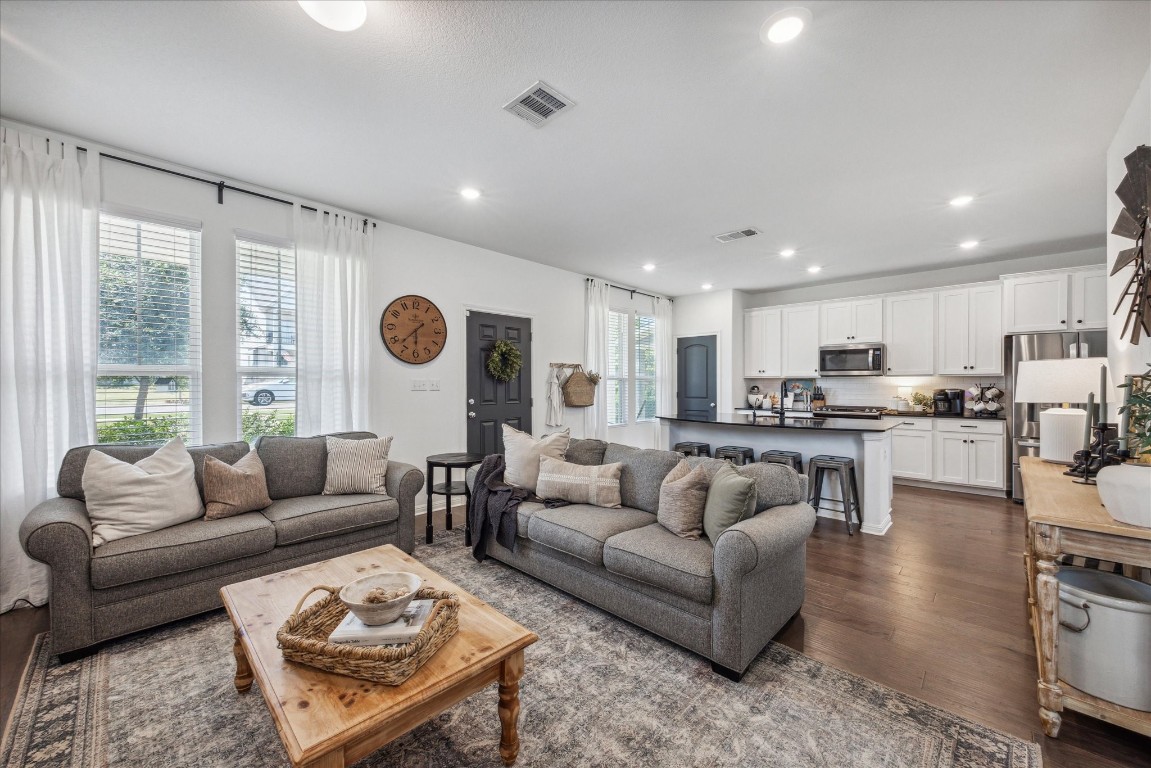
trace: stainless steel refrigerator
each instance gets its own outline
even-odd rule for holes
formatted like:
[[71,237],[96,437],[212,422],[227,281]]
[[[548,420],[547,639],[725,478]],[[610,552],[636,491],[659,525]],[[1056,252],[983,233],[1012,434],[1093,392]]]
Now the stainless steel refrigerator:
[[[1020,362],[1034,360],[1103,357],[1107,356],[1107,336],[1105,330],[1077,332],[1062,332],[1010,335],[1005,338],[1006,396],[1010,405],[1007,436],[1010,449],[1007,453],[1007,476],[1011,478],[1011,490],[1013,501],[1023,502],[1023,490],[1019,472],[1020,456],[1039,456],[1039,413],[1047,408],[1060,405],[1056,403],[1014,403],[1014,384]],[[1086,404],[1073,404],[1083,408]]]

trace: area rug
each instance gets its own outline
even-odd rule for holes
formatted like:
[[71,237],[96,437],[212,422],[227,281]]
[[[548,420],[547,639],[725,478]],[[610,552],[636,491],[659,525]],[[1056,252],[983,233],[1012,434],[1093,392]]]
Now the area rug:
[[[956,716],[773,643],[754,662],[740,684],[713,674],[708,661],[495,561],[475,563],[457,532],[447,532],[414,553],[420,560],[537,633],[541,640],[526,651],[526,671],[521,684],[520,754],[517,766],[717,766],[971,768],[1038,768],[1042,762],[1039,747]],[[64,665],[56,663],[41,635],[17,699],[0,760],[3,768],[98,768],[128,766],[282,768],[289,762],[258,690],[239,695],[233,687],[232,634],[226,614],[217,611],[109,644],[92,656]],[[499,728],[494,684],[360,762],[357,768],[499,766]]]

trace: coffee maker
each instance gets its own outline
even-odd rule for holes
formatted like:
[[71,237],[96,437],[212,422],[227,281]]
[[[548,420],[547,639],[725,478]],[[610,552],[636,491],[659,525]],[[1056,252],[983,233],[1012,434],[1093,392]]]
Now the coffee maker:
[[945,417],[962,417],[964,412],[964,390],[952,388],[934,390],[933,399],[934,415]]

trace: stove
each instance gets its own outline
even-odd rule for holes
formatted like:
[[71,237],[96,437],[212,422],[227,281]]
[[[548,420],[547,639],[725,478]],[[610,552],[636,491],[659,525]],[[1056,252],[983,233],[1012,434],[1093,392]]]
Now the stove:
[[835,405],[816,409],[812,412],[816,417],[847,418],[874,419],[879,420],[885,408],[877,406],[861,406]]

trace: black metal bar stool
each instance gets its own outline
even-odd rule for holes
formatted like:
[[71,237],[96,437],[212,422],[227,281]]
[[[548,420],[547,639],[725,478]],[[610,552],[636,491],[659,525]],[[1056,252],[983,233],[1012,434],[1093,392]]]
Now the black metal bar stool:
[[760,462],[784,464],[790,466],[797,472],[803,474],[803,458],[800,452],[784,450],[778,450],[774,449],[765,451],[760,456]]
[[727,460],[738,466],[754,462],[754,450],[748,447],[736,446],[723,446],[716,449],[714,457],[718,459],[722,459]]
[[711,457],[710,443],[684,441],[676,444],[673,450],[687,456],[698,456]]
[[851,511],[855,511],[861,527],[863,521],[861,504],[859,498],[853,458],[827,455],[813,456],[808,465],[809,486],[808,503],[818,512],[821,508],[833,511],[840,511],[830,507],[821,507],[823,483],[826,471],[838,473],[844,515],[848,533],[852,535]]

